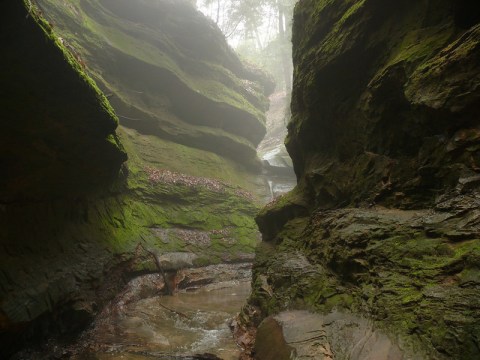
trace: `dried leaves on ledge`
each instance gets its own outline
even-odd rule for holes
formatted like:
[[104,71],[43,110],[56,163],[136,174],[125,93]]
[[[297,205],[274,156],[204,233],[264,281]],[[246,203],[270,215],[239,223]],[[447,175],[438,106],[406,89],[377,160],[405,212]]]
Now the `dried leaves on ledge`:
[[232,187],[218,180],[202,177],[197,177],[175,172],[165,169],[161,169],[150,167],[146,167],[145,170],[148,175],[149,182],[156,184],[157,183],[168,184],[181,185],[193,188],[197,188],[202,187],[210,191],[223,193],[227,192],[227,189],[231,189],[235,195],[245,198],[252,201],[254,197],[250,192],[237,188],[232,189]]

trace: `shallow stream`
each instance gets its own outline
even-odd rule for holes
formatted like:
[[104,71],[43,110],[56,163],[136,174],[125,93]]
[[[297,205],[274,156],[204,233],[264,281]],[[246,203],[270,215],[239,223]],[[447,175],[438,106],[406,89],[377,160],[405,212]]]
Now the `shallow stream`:
[[239,359],[240,351],[233,338],[228,323],[242,308],[250,292],[250,278],[246,277],[238,279],[231,279],[226,281],[214,282],[193,290],[181,290],[172,296],[150,296],[142,299],[141,290],[142,284],[132,285],[136,296],[131,296],[132,291],[127,291],[99,316],[93,328],[84,334],[73,359],[128,359],[137,360],[158,358],[163,359],[189,359],[196,355],[211,354],[226,360]]

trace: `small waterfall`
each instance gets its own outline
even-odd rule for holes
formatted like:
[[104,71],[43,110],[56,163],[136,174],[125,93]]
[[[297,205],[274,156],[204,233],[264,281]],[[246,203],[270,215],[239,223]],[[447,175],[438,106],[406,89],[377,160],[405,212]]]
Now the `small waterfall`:
[[270,192],[270,195],[271,199],[269,200],[273,200],[274,198],[273,185],[273,181],[271,180],[267,180]]

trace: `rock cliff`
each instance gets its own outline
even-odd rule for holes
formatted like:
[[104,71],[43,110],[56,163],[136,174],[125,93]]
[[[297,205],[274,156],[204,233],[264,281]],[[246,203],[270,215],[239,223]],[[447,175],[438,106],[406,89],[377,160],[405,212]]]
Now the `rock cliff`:
[[[295,8],[293,36],[294,84],[291,107],[292,113],[286,144],[293,161],[298,183],[292,192],[267,206],[256,219],[265,241],[258,251],[254,274],[254,291],[250,302],[260,307],[264,316],[293,308],[307,309],[327,314],[337,309],[372,319],[377,327],[388,332],[408,357],[448,359],[474,359],[480,355],[479,267],[480,243],[479,185],[480,181],[480,41],[480,8],[476,1],[404,1],[390,2],[375,0],[301,0]],[[337,348],[339,355],[348,341],[347,337]]]
[[[29,201],[38,201],[54,197],[76,197],[109,183],[116,178],[121,164],[127,159],[119,143],[115,130],[119,122],[108,101],[71,55],[57,40],[48,23],[33,12],[29,14],[22,4],[10,3],[5,5],[5,18],[2,22],[2,43],[5,49],[2,59],[2,120],[3,130],[0,135],[1,165],[4,174],[0,180],[0,202],[5,204]],[[15,18],[19,23],[9,21],[8,17]]]
[[228,45],[216,25],[208,20],[187,1],[104,1],[86,0],[67,2],[52,0],[39,0],[38,4],[47,18],[52,22],[65,43],[80,57],[87,70],[109,97],[120,118],[122,124],[146,134],[151,134],[183,144],[214,152],[251,166],[256,166],[256,147],[265,134],[265,112],[268,107],[268,101],[264,95],[273,90],[273,83],[256,70],[247,68]]
[[265,131],[264,112],[268,104],[266,97],[272,89],[272,82],[259,71],[244,66],[227,44],[219,30],[186,1],[98,1],[10,0],[1,3],[2,74],[0,163],[3,169],[0,192],[0,357],[5,357],[23,345],[50,335],[68,333],[84,327],[129,278],[138,274],[158,271],[157,262],[166,270],[173,272],[182,267],[222,262],[251,260],[259,234],[253,219],[259,207],[259,163],[254,150]]

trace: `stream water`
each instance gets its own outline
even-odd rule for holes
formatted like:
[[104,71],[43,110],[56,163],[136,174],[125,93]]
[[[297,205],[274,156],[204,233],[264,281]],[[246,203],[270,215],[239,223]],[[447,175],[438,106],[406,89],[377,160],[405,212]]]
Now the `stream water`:
[[[240,276],[241,278],[231,278],[226,281],[214,282],[193,290],[182,290],[171,296],[152,296],[144,298],[141,294],[141,285],[133,285],[135,296],[131,296],[132,291],[127,291],[99,316],[93,328],[84,334],[72,359],[83,360],[130,359],[135,360],[154,359],[189,359],[196,355],[211,354],[226,360],[239,359],[240,351],[233,338],[228,323],[240,310],[245,303],[250,291],[250,277]],[[153,280],[144,279],[143,283]],[[249,273],[249,269],[242,274]]]

